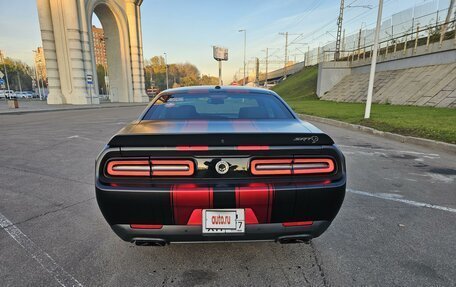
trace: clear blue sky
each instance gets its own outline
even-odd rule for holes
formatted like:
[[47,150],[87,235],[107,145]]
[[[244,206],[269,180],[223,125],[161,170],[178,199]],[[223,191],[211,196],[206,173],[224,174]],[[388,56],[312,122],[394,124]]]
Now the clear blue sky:
[[[229,48],[229,61],[224,63],[224,81],[231,81],[235,72],[242,67],[243,55],[243,34],[238,32],[239,29],[247,29],[247,60],[257,57],[263,58],[265,54],[262,50],[266,48],[280,48],[271,53],[273,61],[283,59],[284,36],[280,36],[278,32],[303,33],[308,36],[301,42],[312,42],[315,47],[332,40],[336,30],[336,20],[339,10],[339,0],[247,0],[218,1],[160,0],[145,0],[141,6],[144,50],[145,59],[157,55],[161,55],[167,51],[169,63],[182,62],[189,62],[196,65],[203,74],[218,75],[217,62],[212,59],[212,45],[220,45]],[[32,50],[41,45],[36,0],[18,0],[12,1],[0,0],[0,49],[6,52],[7,56],[19,59],[29,64],[33,63]],[[356,2],[352,5],[372,5],[375,9],[355,8],[346,9],[345,18],[345,28],[348,33],[357,31],[361,25],[372,27],[375,23],[377,0],[345,0],[346,3]],[[427,2],[440,1],[440,6],[444,6],[450,0],[385,0],[384,18],[404,9]],[[299,52],[292,46],[288,54],[294,55]],[[328,24],[324,29],[316,30],[326,24]],[[290,36],[291,41],[296,36]]]

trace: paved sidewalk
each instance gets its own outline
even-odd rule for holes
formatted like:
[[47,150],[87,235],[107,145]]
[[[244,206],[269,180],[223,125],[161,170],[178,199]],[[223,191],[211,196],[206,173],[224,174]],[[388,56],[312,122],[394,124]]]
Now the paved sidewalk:
[[107,102],[96,105],[48,105],[46,101],[34,100],[18,100],[19,104],[19,108],[15,109],[9,108],[7,102],[4,100],[0,100],[0,115],[5,114],[19,114],[23,113],[44,112],[54,111],[69,110],[81,110],[85,109],[108,108],[122,107],[135,106],[142,106],[146,107],[147,103],[111,103]]

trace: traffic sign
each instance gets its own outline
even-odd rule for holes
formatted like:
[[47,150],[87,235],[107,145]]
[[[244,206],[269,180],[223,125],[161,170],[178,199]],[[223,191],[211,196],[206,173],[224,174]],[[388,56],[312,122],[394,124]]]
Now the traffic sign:
[[91,85],[92,83],[93,85],[93,80],[92,75],[88,75],[90,74],[86,75],[86,78],[87,84]]
[[3,78],[4,74],[0,71],[0,78]]
[[2,85],[6,82],[4,80],[0,78],[0,85]]

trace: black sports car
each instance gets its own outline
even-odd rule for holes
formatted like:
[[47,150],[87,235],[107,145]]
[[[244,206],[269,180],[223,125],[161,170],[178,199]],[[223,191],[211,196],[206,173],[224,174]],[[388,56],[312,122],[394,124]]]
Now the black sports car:
[[217,86],[182,88],[166,90],[155,97],[140,117],[115,134],[96,160],[96,195],[99,206],[105,218],[116,234],[124,240],[141,245],[164,245],[170,242],[272,240],[282,243],[305,242],[320,235],[327,229],[338,212],[344,199],[346,184],[346,173],[344,156],[330,137],[309,123],[301,121],[277,94],[265,89]]

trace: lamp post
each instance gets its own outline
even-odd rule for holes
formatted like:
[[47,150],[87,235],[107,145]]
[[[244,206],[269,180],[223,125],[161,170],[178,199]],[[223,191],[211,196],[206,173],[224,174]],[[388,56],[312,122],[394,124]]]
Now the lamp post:
[[242,29],[237,32],[244,32],[244,49],[243,66],[244,75],[243,78],[243,85],[247,84],[246,83],[246,79],[245,81],[246,77],[246,29]]
[[169,78],[168,69],[167,58],[167,54],[168,53],[164,52],[165,57],[165,61],[166,75],[166,88],[169,89],[169,81],[168,76]]
[[[35,62],[34,60],[35,66],[35,70],[36,84],[38,88],[38,91],[40,100],[44,99],[43,98],[42,95],[39,81],[38,70],[36,60],[36,55],[37,51],[35,50],[33,50],[31,51],[35,53]],[[44,87],[43,88],[44,90]]]
[[376,67],[377,55],[379,40],[379,36],[381,25],[382,14],[383,4],[383,0],[379,0],[378,10],[377,21],[374,39],[373,55],[372,56],[370,74],[368,87],[368,91],[366,103],[365,112],[364,118],[366,119],[370,118],[371,106],[372,102],[373,90],[375,74]]

